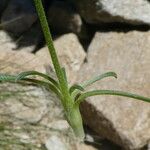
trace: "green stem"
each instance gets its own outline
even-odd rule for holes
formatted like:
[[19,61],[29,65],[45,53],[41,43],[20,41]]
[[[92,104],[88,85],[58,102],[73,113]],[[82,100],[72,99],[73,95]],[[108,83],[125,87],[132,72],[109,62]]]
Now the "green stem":
[[83,127],[83,123],[81,114],[79,109],[79,105],[74,105],[74,106],[71,110],[71,111],[66,114],[68,123],[69,123],[73,130],[75,134],[80,140],[80,141],[84,141],[85,135]]
[[66,81],[62,70],[57,56],[56,50],[55,50],[52,38],[48,24],[44,10],[41,0],[34,0],[34,1],[36,8],[40,21],[44,35],[49,51],[56,74],[59,81],[61,90],[65,99],[66,100],[62,99],[64,107],[68,103],[66,102],[67,100],[69,105],[70,102],[68,101],[72,101],[68,91],[69,91],[68,89],[68,85]]
[[44,10],[44,8],[43,8],[41,0],[34,0],[37,11],[41,24],[42,28],[45,38],[47,44],[49,49],[49,53],[50,53],[53,64],[57,75],[58,75],[59,79],[62,77],[61,69],[60,64],[58,60],[56,52],[54,46],[51,34],[50,35],[50,30],[48,24]]
[[35,4],[42,28],[45,38],[46,41],[48,46],[50,55],[52,60],[57,77],[59,81],[61,93],[63,97],[62,100],[61,98],[65,111],[67,120],[77,136],[81,139],[83,140],[84,138],[84,133],[82,119],[79,109],[79,106],[76,105],[75,107],[74,102],[69,92],[69,90],[67,80],[65,76],[65,70],[63,69],[61,69],[61,67],[57,57],[57,54],[54,47],[50,31],[47,20],[45,14],[42,4],[41,0],[34,0]]

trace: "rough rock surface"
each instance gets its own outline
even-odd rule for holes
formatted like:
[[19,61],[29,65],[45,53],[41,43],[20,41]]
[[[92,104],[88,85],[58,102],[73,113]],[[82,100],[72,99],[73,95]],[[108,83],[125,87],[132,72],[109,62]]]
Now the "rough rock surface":
[[[28,149],[37,150],[81,150],[82,148],[85,150],[93,150],[94,148],[87,146],[83,144],[81,146],[77,139],[75,138],[73,133],[64,117],[63,109],[58,99],[55,94],[50,91],[49,92],[45,89],[31,84],[25,84],[1,83],[0,86],[0,150],[8,149],[9,150],[30,150]],[[41,57],[22,51],[12,51],[7,49],[5,50],[1,50],[0,61],[0,73],[15,74],[24,71],[32,70],[36,70],[42,72],[46,72],[45,67],[45,62],[41,60]],[[50,75],[54,73],[50,70]]]
[[[61,150],[59,149],[63,150],[66,150],[67,149],[66,145],[62,142],[60,138],[56,136],[53,136],[49,138],[46,142],[46,146],[48,150]],[[53,148],[52,146],[53,144]],[[56,141],[57,141],[57,142],[56,143]]]
[[[48,92],[43,88],[29,84],[25,84],[23,85],[19,84],[1,83],[0,86],[0,150],[6,149],[17,150],[26,150],[30,149],[37,150],[55,150],[59,148],[56,146],[61,146],[58,150],[78,150],[77,145],[79,144],[75,138],[68,124],[64,118],[64,114],[60,103],[56,95],[51,92]],[[25,52],[15,52],[10,50],[8,51],[1,51],[0,60],[0,73],[7,73],[11,74],[21,72],[27,70],[36,70],[44,72],[44,66],[39,58],[32,54]],[[32,61],[32,63],[29,62]]]
[[85,22],[97,24],[103,23],[118,22],[122,22],[134,24],[144,24],[142,23],[150,24],[150,17],[149,19],[150,13],[150,1],[146,0],[125,0],[127,1],[121,0],[110,0],[112,1],[106,0],[79,0],[75,1],[75,3],[79,9],[81,16],[87,21]]
[[[79,42],[76,35],[72,33],[68,34],[66,34],[60,37],[54,41],[55,48],[56,48],[59,59],[62,66],[66,68],[67,75],[70,82],[75,82],[76,78],[76,74],[79,70],[84,61],[85,57],[85,53],[83,48]],[[49,51],[48,53],[47,47],[45,47],[38,51],[36,54],[45,64],[49,64],[50,60]]]
[[16,44],[13,42],[11,38],[6,32],[1,30],[0,33],[0,51],[11,50],[16,47]]
[[[97,83],[93,85],[90,89],[114,89],[128,91],[150,97],[150,43],[150,32],[141,32],[133,31],[135,32],[123,33],[117,33],[113,32],[105,33],[96,33],[96,34],[88,50],[88,63],[84,65],[81,69],[82,70],[79,77],[82,80],[88,79],[92,76],[96,75],[101,74],[108,71],[115,71],[118,75],[118,79],[104,79]],[[132,99],[112,96],[95,96],[97,97],[92,97],[82,105],[82,112],[85,122],[94,130],[100,135],[118,144],[127,149],[139,149],[148,144],[148,142],[150,139],[150,104],[145,102],[140,101],[136,101]]]
[[2,15],[1,22],[3,24],[3,28],[15,34],[18,34],[23,33],[23,32],[28,30],[37,19],[37,16],[33,5],[31,0],[19,1],[21,0],[11,0]]
[[[24,51],[16,52],[17,51],[5,50],[4,51],[0,50],[1,51],[0,54],[1,52],[0,59],[0,72],[3,73],[13,73],[11,74],[20,73],[22,71],[27,71],[34,70],[42,72],[45,72],[45,68],[43,64],[39,58],[34,55],[30,53],[28,53]],[[3,49],[3,47],[0,47],[1,48]]]

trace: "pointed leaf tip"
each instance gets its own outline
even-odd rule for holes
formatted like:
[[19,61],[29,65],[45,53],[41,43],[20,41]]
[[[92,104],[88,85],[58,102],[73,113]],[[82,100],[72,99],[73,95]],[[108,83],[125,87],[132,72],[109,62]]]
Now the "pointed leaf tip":
[[93,79],[88,80],[81,84],[81,86],[85,88],[85,87],[89,86],[94,83],[98,81],[107,77],[113,77],[117,78],[117,74],[114,72],[107,72],[105,73],[100,75],[92,78]]
[[148,97],[146,97],[139,95],[127,92],[114,90],[95,90],[87,92],[86,92],[80,95],[77,100],[76,103],[79,104],[87,98],[92,96],[101,95],[108,95],[121,96],[130,98],[143,101],[145,102],[149,102],[150,104],[150,98]]
[[71,86],[69,90],[70,94],[72,94],[75,90],[84,91],[84,88],[80,85],[76,84],[72,86]]
[[13,81],[14,82],[16,78],[17,77],[13,75],[1,74],[0,75],[0,82],[12,82]]
[[28,76],[32,75],[36,75],[41,77],[49,81],[53,84],[58,88],[59,88],[58,82],[56,80],[49,76],[40,72],[36,71],[25,71],[27,72],[23,72],[19,74],[16,78],[16,81],[24,79]]

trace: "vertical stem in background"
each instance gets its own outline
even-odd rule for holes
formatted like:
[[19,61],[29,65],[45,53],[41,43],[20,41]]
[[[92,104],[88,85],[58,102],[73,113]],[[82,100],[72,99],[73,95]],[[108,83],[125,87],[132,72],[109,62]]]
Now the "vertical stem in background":
[[35,5],[40,21],[42,28],[45,38],[49,51],[56,74],[60,84],[61,90],[63,94],[63,95],[65,98],[65,100],[62,100],[67,102],[63,102],[63,105],[66,106],[68,100],[68,104],[71,103],[71,99],[68,91],[68,84],[66,83],[64,75],[59,62],[56,51],[54,47],[53,41],[51,35],[50,31],[46,17],[45,13],[41,0],[34,0]]
[[41,0],[34,0],[37,11],[40,21],[42,28],[45,38],[49,51],[54,67],[55,70],[58,77],[58,79],[62,77],[61,69],[57,56],[53,43],[52,37],[51,36],[50,31],[46,17],[44,10],[43,6],[42,8],[42,4]]

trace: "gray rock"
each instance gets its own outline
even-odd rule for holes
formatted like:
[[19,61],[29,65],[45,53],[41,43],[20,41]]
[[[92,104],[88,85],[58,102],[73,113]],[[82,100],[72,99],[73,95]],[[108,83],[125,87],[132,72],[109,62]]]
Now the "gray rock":
[[[36,123],[41,120],[42,117],[48,112],[47,103],[45,100],[45,95],[43,91],[40,90],[42,89],[31,85],[26,86],[16,85],[11,85],[3,84],[5,85],[0,85],[0,90],[2,94],[7,93],[7,92],[15,96],[10,96],[6,97],[7,108],[4,107],[4,105],[1,105],[1,112],[8,114],[13,114],[13,117],[19,119],[26,121],[24,122]],[[37,58],[32,54],[25,52],[19,52],[17,53],[13,51],[9,50],[3,50],[5,51],[1,51],[1,55],[0,60],[1,64],[0,65],[0,72],[3,73],[16,74],[23,71],[35,70],[43,72],[45,71],[45,69],[38,58]],[[5,99],[5,96],[2,96],[1,99]],[[34,61],[35,61],[37,66],[35,66]],[[39,63],[39,69],[38,66],[38,61]],[[5,87],[5,90],[2,89]],[[22,91],[21,93],[18,91]],[[16,94],[14,93],[18,93],[18,95]],[[21,99],[20,100],[20,101],[17,100]],[[8,109],[7,110],[7,111],[4,110]],[[31,62],[32,59],[32,64]]]
[[[79,79],[83,81],[83,80],[88,79],[92,76],[98,75],[108,71],[115,71],[118,75],[118,79],[108,78],[101,81],[93,85],[90,89],[113,89],[127,91],[133,93],[137,93],[144,96],[150,97],[150,57],[150,32],[135,32],[123,33],[116,33],[112,32],[108,33],[96,33],[96,34],[88,50],[88,63],[84,65],[81,69]],[[83,117],[86,123],[89,126],[101,136],[106,138],[118,144],[127,149],[133,150],[141,148],[148,144],[148,142],[150,139],[150,104],[148,103],[127,98],[112,96],[95,96],[97,97],[92,97],[82,105],[82,111]]]
[[0,59],[0,72],[3,73],[7,73],[14,74],[19,73],[23,71],[25,71],[34,70],[39,71],[44,73],[45,71],[44,63],[42,63],[40,59],[34,55],[30,53],[28,53],[24,51],[18,51],[20,52],[13,51],[10,49],[6,49],[4,50],[5,47],[1,46],[0,49],[0,54],[1,52]]
[[134,24],[150,24],[150,17],[149,19],[150,13],[150,2],[147,0],[135,0],[137,1],[131,0],[125,0],[127,1],[121,0],[110,0],[112,1],[106,0],[76,0],[78,1],[74,1],[77,6],[82,17],[84,18],[86,22],[94,24],[108,23],[115,22],[122,22]]
[[23,33],[23,32],[28,30],[37,19],[37,17],[34,6],[32,2],[32,0],[11,0],[8,5],[8,6],[3,13],[1,20],[1,22],[3,26],[4,29],[15,34],[18,34]]
[[11,50],[16,47],[15,41],[14,43],[12,39],[9,35],[9,34],[2,30],[0,32],[0,51]]
[[[95,150],[91,147],[87,146],[83,144],[81,145],[76,138],[73,133],[64,117],[64,113],[61,105],[58,99],[55,94],[50,91],[49,92],[45,89],[41,87],[29,84],[20,85],[20,84],[4,83],[0,85],[0,150],[8,149],[15,150],[30,150],[28,149],[37,150],[41,150],[45,149],[54,150],[82,150]],[[23,71],[36,70],[42,72],[46,72],[45,67],[45,63],[44,58],[24,51],[12,51],[10,48],[5,50],[0,50],[0,73],[15,74]],[[53,74],[52,70],[49,74]],[[79,45],[79,51],[81,47]],[[3,49],[3,46],[0,47]],[[47,60],[49,56],[48,54]]]
[[47,150],[68,150],[67,146],[65,144],[62,140],[61,138],[60,140],[60,138],[56,136],[53,136],[49,138],[46,142],[46,146]]
[[[58,99],[55,94],[50,91],[49,92],[43,88],[29,84],[20,85],[22,84],[1,83],[0,86],[0,130],[1,128],[0,137],[1,140],[0,145],[0,150],[6,149],[17,150],[28,150],[26,149],[43,150],[42,145],[44,145],[47,140],[51,137],[57,136],[63,140],[69,148],[65,150],[74,150],[76,144],[77,143],[73,141],[74,137],[70,128],[66,121],[64,119],[64,114],[62,108]],[[6,51],[1,51],[0,60],[0,73],[15,74],[23,71],[32,70],[36,70],[41,72],[45,72],[45,68],[43,63],[42,63],[41,59],[32,54],[26,52],[20,51],[19,52],[8,50],[4,50]],[[74,146],[69,143],[71,140]]]
[[[49,111],[48,106],[48,102],[45,97],[46,97],[46,93],[39,88],[34,86],[29,85],[24,87],[16,84],[17,85],[8,84],[4,84],[0,86],[0,90],[2,93],[1,97],[0,99],[6,102],[4,103],[6,104],[2,103],[0,107],[1,109],[0,114],[7,115],[16,119],[16,120],[20,120],[26,123],[36,124],[36,123],[40,121],[45,114]],[[9,96],[5,96],[8,94],[9,92]],[[5,90],[2,89],[5,88]]]
[[50,25],[53,29],[59,33],[65,33],[72,32],[77,33],[77,34],[81,32],[81,29],[83,25],[83,23],[80,16],[71,5],[65,2],[61,1],[54,1],[51,5],[48,11],[48,20]]

